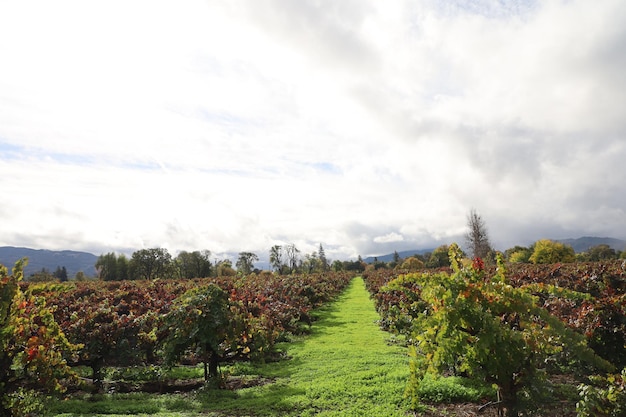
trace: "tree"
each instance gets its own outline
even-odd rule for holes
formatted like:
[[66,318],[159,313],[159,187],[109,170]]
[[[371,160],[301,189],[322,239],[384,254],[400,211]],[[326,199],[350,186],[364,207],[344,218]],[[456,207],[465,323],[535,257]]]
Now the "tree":
[[407,270],[412,272],[417,271],[424,268],[424,264],[421,260],[414,256],[408,258],[403,261],[400,267],[400,269]]
[[512,263],[525,263],[529,262],[529,259],[534,249],[517,245],[515,247],[507,249],[505,252],[505,259]]
[[189,252],[185,251],[181,251],[176,258],[175,262],[178,268],[180,276],[184,278],[199,278],[210,277],[212,273],[212,266],[210,258],[211,252],[207,250],[201,251],[203,252],[197,251]]
[[547,239],[538,240],[534,245],[534,250],[529,259],[533,264],[545,264],[561,262],[575,262],[575,253],[573,248],[569,245]]
[[130,263],[128,259],[124,254],[120,254],[117,258],[116,267],[116,272],[117,280],[126,280],[130,279]]
[[449,256],[448,255],[449,249],[448,245],[441,245],[434,250],[431,254],[427,262],[426,263],[426,267],[431,268],[438,268],[443,267],[450,266]]
[[258,261],[259,259],[257,255],[253,253],[249,252],[240,252],[238,259],[236,263],[237,270],[244,275],[249,275],[253,271],[254,267],[254,262]]
[[318,251],[318,259],[319,259],[322,271],[324,272],[328,271],[329,267],[329,262],[325,254],[324,248],[323,248],[321,243],[320,243]]
[[594,354],[586,344],[585,337],[577,333],[540,306],[529,289],[512,287],[507,282],[502,261],[498,256],[498,269],[492,277],[487,276],[482,261],[477,259],[468,267],[461,267],[462,253],[457,245],[450,245],[450,257],[453,274],[411,274],[390,282],[385,291],[407,291],[406,280],[414,280],[415,287],[420,289],[419,297],[425,305],[412,321],[411,376],[408,391],[415,402],[419,402],[418,388],[425,374],[463,373],[496,385],[498,390],[500,415],[505,412],[507,417],[517,417],[524,407],[522,402],[526,398],[536,402],[531,407],[537,408],[536,396],[541,390],[546,363],[566,351],[571,357],[609,371],[613,366]]
[[62,282],[64,282],[68,280],[68,276],[66,267],[65,266],[61,267],[58,266],[53,275],[55,278]]
[[466,237],[466,241],[473,257],[476,258],[487,259],[488,254],[492,249],[489,240],[485,222],[475,209],[471,209],[467,217],[467,223],[468,231]]
[[100,256],[96,262],[95,267],[98,272],[99,279],[106,281],[121,280],[128,279],[128,260],[123,254],[118,257],[114,252],[111,252]]
[[590,261],[595,261],[615,259],[618,257],[616,251],[607,244],[599,244],[601,245],[594,246],[589,249],[587,253]]
[[280,274],[284,273],[283,272],[283,267],[284,263],[283,258],[283,251],[281,245],[274,245],[270,250],[270,264],[272,268]]
[[153,248],[149,249],[143,249],[133,253],[130,262],[130,267],[132,278],[137,279],[143,279],[150,280],[160,278],[166,278],[170,270],[172,262],[171,256],[167,250],[163,248]]
[[392,261],[391,260],[388,264],[389,268],[391,268],[393,269],[400,266],[402,261],[402,259],[399,255],[397,251],[394,251]]
[[344,269],[344,262],[343,262],[339,260],[334,260],[331,265],[331,267],[332,271],[337,272],[343,271]]
[[363,260],[360,254],[357,259],[358,260],[352,261],[344,261],[343,264],[343,270],[348,271],[362,272],[366,270],[367,265]]
[[291,272],[297,272],[298,267],[298,263],[300,250],[296,248],[295,244],[291,243],[285,247],[285,254],[287,259],[287,264]]
[[34,296],[29,292],[23,293],[18,285],[23,276],[23,267],[27,264],[24,258],[15,264],[12,275],[8,275],[7,268],[0,264],[0,416],[12,416],[21,411],[27,413],[27,408],[35,405],[24,402],[37,390],[43,390],[49,392],[60,392],[64,390],[61,381],[76,377],[67,364],[65,357],[73,354],[78,347],[69,343],[56,321],[44,298]]
[[164,341],[164,347],[166,362],[172,364],[179,360],[184,353],[190,349],[198,350],[204,365],[204,377],[206,382],[210,378],[218,376],[218,368],[219,362],[226,349],[229,340],[233,338],[238,332],[238,326],[233,325],[233,316],[230,309],[228,294],[215,284],[210,284],[206,287],[191,289],[174,301],[170,312],[166,315],[164,330],[167,335]]
[[226,259],[221,261],[217,263],[216,268],[216,273],[218,277],[225,276],[234,276],[236,275],[236,271],[232,268],[232,263],[230,260]]

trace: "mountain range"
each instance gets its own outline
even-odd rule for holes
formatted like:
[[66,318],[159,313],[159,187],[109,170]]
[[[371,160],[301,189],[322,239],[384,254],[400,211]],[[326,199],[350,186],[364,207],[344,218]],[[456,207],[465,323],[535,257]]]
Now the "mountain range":
[[572,246],[576,253],[585,252],[589,250],[589,248],[603,244],[609,245],[612,248],[617,251],[624,251],[626,248],[626,241],[624,240],[607,237],[582,237],[575,239],[561,239],[557,241]]
[[66,250],[58,251],[40,249],[39,250],[21,247],[4,246],[0,248],[0,264],[4,265],[8,268],[10,272],[16,261],[24,257],[28,258],[28,263],[24,270],[24,276],[27,277],[45,268],[49,273],[54,273],[56,269],[65,267],[69,278],[73,278],[77,272],[82,271],[86,276],[91,277],[96,276],[95,264],[98,258],[96,255],[86,252]]

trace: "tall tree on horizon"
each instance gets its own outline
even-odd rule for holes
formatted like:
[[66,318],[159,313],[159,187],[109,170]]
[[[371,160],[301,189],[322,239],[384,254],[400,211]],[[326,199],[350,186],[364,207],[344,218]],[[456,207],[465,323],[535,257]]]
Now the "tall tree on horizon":
[[318,251],[318,257],[321,264],[322,271],[324,272],[328,270],[329,268],[329,263],[326,257],[324,249],[321,243],[320,243]]
[[283,253],[281,245],[273,245],[270,250],[270,264],[272,268],[280,274],[282,274],[283,260]]
[[485,222],[477,211],[472,207],[467,217],[467,221],[468,231],[466,236],[466,240],[468,247],[473,257],[485,259],[492,249],[491,247]]
[[243,275],[247,275],[251,273],[254,268],[254,262],[258,261],[259,257],[255,254],[251,252],[240,252],[236,265],[237,270],[243,274]]

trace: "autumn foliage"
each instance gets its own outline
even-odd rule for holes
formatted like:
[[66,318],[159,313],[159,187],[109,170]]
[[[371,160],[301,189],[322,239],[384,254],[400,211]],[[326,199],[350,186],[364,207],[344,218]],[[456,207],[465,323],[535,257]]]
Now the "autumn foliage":
[[33,284],[30,290],[46,298],[49,304],[55,306],[54,313],[56,320],[71,342],[81,345],[72,364],[91,366],[95,390],[102,390],[103,368],[109,366],[126,366],[144,364],[162,365],[167,364],[204,362],[207,366],[207,378],[216,374],[219,362],[269,357],[273,351],[276,342],[289,333],[297,333],[306,329],[311,321],[310,310],[332,299],[348,284],[353,275],[342,273],[333,273],[284,276],[265,273],[238,277],[226,277],[179,280],[101,281],[42,284]]
[[51,393],[64,391],[68,383],[72,382],[74,375],[68,365],[79,346],[70,343],[55,320],[53,314],[53,308],[48,305],[43,297],[34,296],[30,291],[22,291],[19,284],[22,278],[22,273],[25,261],[17,261],[10,276],[5,266],[0,265],[0,416],[14,416],[34,405],[24,403],[25,393],[43,391]]

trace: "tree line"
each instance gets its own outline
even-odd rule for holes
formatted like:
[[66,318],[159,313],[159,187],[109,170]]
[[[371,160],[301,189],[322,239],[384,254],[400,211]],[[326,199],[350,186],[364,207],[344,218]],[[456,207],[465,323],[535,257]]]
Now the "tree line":
[[[230,259],[212,259],[212,251],[206,250],[189,252],[184,250],[174,257],[164,248],[151,248],[135,251],[129,259],[126,255],[112,252],[100,256],[95,265],[99,278],[106,281],[119,280],[138,280],[143,279],[150,280],[164,278],[199,278],[244,275],[261,272],[254,264],[259,261],[258,254],[251,252],[240,252],[234,266]],[[293,244],[272,246],[269,253],[270,267],[272,271],[280,275],[303,273],[314,273],[331,271],[363,271],[366,265],[360,257],[357,261],[335,261],[331,263],[326,256],[322,243],[317,251],[302,255],[300,250]]]

